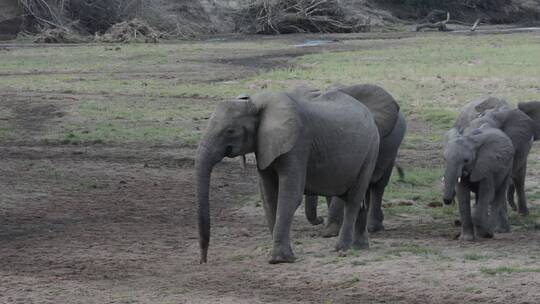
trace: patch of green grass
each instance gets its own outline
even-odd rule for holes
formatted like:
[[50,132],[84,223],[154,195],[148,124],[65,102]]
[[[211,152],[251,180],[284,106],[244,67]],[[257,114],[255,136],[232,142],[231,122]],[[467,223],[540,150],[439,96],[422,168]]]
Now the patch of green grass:
[[337,285],[340,285],[351,286],[359,282],[361,282],[361,279],[358,277],[351,277],[353,278],[346,279],[338,283]]
[[435,249],[431,248],[423,247],[416,245],[401,245],[386,251],[386,254],[396,256],[401,256],[402,253],[409,253],[415,255],[424,256],[439,255],[441,254],[440,250]]
[[261,206],[261,200],[260,195],[256,194],[252,195],[242,195],[237,197],[236,200],[239,204],[244,205],[253,205],[258,207]]
[[438,188],[443,172],[442,168],[404,167],[405,175],[404,181],[400,181],[398,174],[393,174],[390,182],[385,191],[385,199],[404,199],[424,202],[428,202],[436,200],[440,200],[440,192]]
[[540,273],[540,268],[527,268],[519,267],[499,266],[501,267],[490,268],[486,267],[482,267],[480,268],[480,272],[485,274],[492,275],[504,274],[521,273]]
[[451,128],[454,123],[456,118],[458,114],[458,108],[454,107],[450,108],[446,107],[425,107],[423,110],[423,117],[425,121],[438,128],[444,130]]
[[512,210],[508,209],[508,215],[509,223],[514,226],[519,226],[525,229],[538,229],[538,225],[540,222],[540,208],[536,206],[529,204],[529,215],[525,216],[521,216],[516,212]]
[[[82,93],[106,98],[80,98],[58,125],[47,129],[44,139],[70,144],[104,143],[109,144],[139,142],[196,145],[206,122],[192,120],[210,116],[217,99],[237,96],[241,92],[252,93],[262,90],[283,90],[305,82],[321,88],[334,84],[374,83],[385,88],[397,99],[408,119],[425,123],[431,134],[410,131],[403,144],[405,148],[416,149],[420,143],[440,142],[442,132],[451,125],[461,105],[469,101],[489,94],[508,98],[512,102],[537,99],[540,74],[538,70],[540,46],[528,33],[515,35],[451,36],[424,35],[397,40],[345,40],[343,44],[354,47],[354,51],[317,53],[299,57],[293,61],[295,66],[267,71],[234,75],[234,81],[221,81],[232,77],[230,68],[217,61],[216,54],[235,52],[240,57],[258,55],[261,50],[291,50],[290,42],[261,40],[224,42],[220,41],[196,42],[179,41],[154,45],[144,44],[114,45],[88,45],[47,48],[16,48],[0,56],[0,71],[15,74],[3,77],[0,90],[14,92],[54,92],[74,94]],[[420,176],[413,177],[409,186],[400,186],[387,196],[409,199],[414,196],[412,188],[416,187],[422,201],[437,200],[440,192]],[[18,129],[14,126],[0,126],[0,138],[16,138]],[[190,97],[197,101],[186,101]]]
[[474,253],[467,253],[463,255],[463,258],[466,260],[475,261],[484,260],[488,258],[487,256]]

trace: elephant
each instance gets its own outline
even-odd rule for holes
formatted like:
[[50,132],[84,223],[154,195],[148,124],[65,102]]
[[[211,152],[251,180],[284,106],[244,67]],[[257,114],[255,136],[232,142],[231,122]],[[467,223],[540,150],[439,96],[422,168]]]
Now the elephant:
[[201,263],[206,263],[210,237],[209,190],[212,167],[226,157],[244,157],[249,153],[255,153],[260,191],[268,226],[273,239],[270,264],[295,262],[289,235],[294,214],[304,194],[311,195],[336,196],[345,201],[344,219],[335,248],[339,252],[345,252],[352,247],[357,249],[369,247],[367,228],[367,207],[363,200],[376,164],[379,148],[379,135],[375,117],[382,114],[372,112],[364,105],[345,93],[334,90],[320,93],[318,97],[309,99],[288,92],[262,92],[252,96],[242,95],[235,99],[221,102],[212,115],[198,147],[195,160],[196,186]]
[[[378,86],[368,84],[347,86],[334,86],[333,89],[343,92],[351,96],[368,107],[375,115],[380,137],[380,148],[374,173],[370,181],[370,185],[367,194],[366,199],[370,204],[369,209],[368,232],[377,232],[384,229],[383,222],[383,213],[381,208],[384,191],[390,179],[397,155],[399,147],[404,137],[407,124],[404,116],[402,112],[398,112],[397,119],[394,114],[399,108],[392,95],[382,88]],[[337,198],[332,200],[328,196],[326,199],[329,210],[328,215],[328,222],[324,234],[325,237],[337,236],[341,225],[343,214],[343,202]],[[317,206],[318,198],[315,196],[306,196],[305,201],[305,205],[306,217],[311,224],[317,225],[322,223],[323,219],[317,216]],[[295,93],[302,96],[316,96],[318,91],[316,89],[304,88]]]
[[[456,129],[451,129],[446,135],[447,141],[444,145],[444,158],[446,163],[444,177],[444,189],[443,200],[445,204],[451,204],[456,194],[459,205],[462,227],[460,239],[466,241],[472,241],[477,237],[491,238],[495,232],[506,231],[510,228],[507,221],[506,196],[511,176],[513,154],[514,150],[511,139],[499,129],[484,125],[480,128],[471,128],[466,130],[464,134],[460,134]],[[470,202],[471,192],[475,193],[475,205],[471,215],[471,207]]]
[[[514,152],[512,178],[507,195],[507,199],[510,206],[520,214],[525,216],[529,213],[525,191],[525,182],[527,163],[527,158],[531,148],[533,140],[540,138],[540,126],[537,122],[540,117],[540,103],[534,102],[523,102],[519,104],[517,109],[513,109],[503,100],[491,97],[486,99],[472,102],[466,105],[460,114],[454,126],[461,134],[469,128],[477,128],[483,125],[487,125],[502,130],[512,141]],[[514,192],[517,192],[518,202],[517,208],[514,201]]]

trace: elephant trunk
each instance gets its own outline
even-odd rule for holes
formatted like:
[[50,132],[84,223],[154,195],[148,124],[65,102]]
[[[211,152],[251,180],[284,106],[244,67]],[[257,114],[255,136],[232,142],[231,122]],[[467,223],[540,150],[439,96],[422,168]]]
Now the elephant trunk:
[[210,237],[210,223],[209,200],[210,177],[213,166],[223,158],[219,157],[205,146],[207,145],[201,144],[198,149],[195,162],[196,182],[197,182],[196,191],[198,206],[198,220],[199,232],[200,254],[200,263],[206,263]]
[[446,205],[451,204],[455,196],[455,192],[456,184],[461,177],[462,166],[447,164],[444,176],[444,191],[443,200]]

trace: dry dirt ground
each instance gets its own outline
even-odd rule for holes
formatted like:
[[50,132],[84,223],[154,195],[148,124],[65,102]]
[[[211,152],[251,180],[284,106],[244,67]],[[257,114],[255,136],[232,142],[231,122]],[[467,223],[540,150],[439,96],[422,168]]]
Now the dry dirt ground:
[[[208,264],[199,266],[193,167],[194,145],[150,145],[145,143],[122,145],[63,145],[34,139],[43,129],[52,128],[69,114],[72,100],[85,97],[74,93],[18,92],[0,93],[0,109],[12,113],[0,123],[17,126],[19,138],[0,141],[0,303],[464,303],[540,303],[540,231],[515,227],[512,233],[473,243],[463,243],[453,239],[458,230],[450,218],[435,218],[396,213],[387,216],[386,231],[371,235],[371,249],[339,258],[331,249],[335,240],[322,238],[322,227],[310,226],[299,208],[292,231],[293,247],[299,261],[293,264],[269,265],[267,261],[271,240],[264,221],[263,209],[258,201],[255,168],[252,160],[245,172],[233,161],[226,161],[216,167],[212,182],[212,237]],[[219,75],[204,72],[207,63],[188,64],[184,80],[210,81],[215,76],[221,81],[234,78],[238,71],[255,74],[260,70],[286,65],[289,59],[307,52],[339,51],[339,46],[330,45],[309,49],[296,48],[287,53],[260,52],[229,58],[224,54],[214,54],[216,60],[228,68]],[[417,155],[438,155],[437,147],[427,147]],[[415,162],[414,151],[405,150],[405,163]],[[190,102],[194,97],[178,97],[179,102]],[[418,130],[423,128],[413,123],[411,129]],[[112,94],[106,98],[125,98]],[[538,170],[533,169],[531,175],[538,176]],[[9,48],[27,47],[10,44]]]

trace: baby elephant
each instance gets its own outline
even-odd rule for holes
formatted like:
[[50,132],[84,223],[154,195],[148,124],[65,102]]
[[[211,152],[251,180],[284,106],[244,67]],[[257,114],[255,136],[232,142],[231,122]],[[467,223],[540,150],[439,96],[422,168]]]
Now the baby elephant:
[[[514,149],[511,140],[499,129],[484,126],[478,129],[469,130],[462,135],[455,129],[450,130],[446,135],[446,140],[444,148],[444,156],[446,164],[444,179],[444,204],[450,204],[457,193],[462,224],[462,231],[459,239],[469,241],[475,240],[475,236],[489,238],[493,237],[494,232],[509,231],[509,226],[507,221],[506,198],[506,193],[510,182]],[[475,193],[476,202],[471,215],[470,195],[471,191]]]

